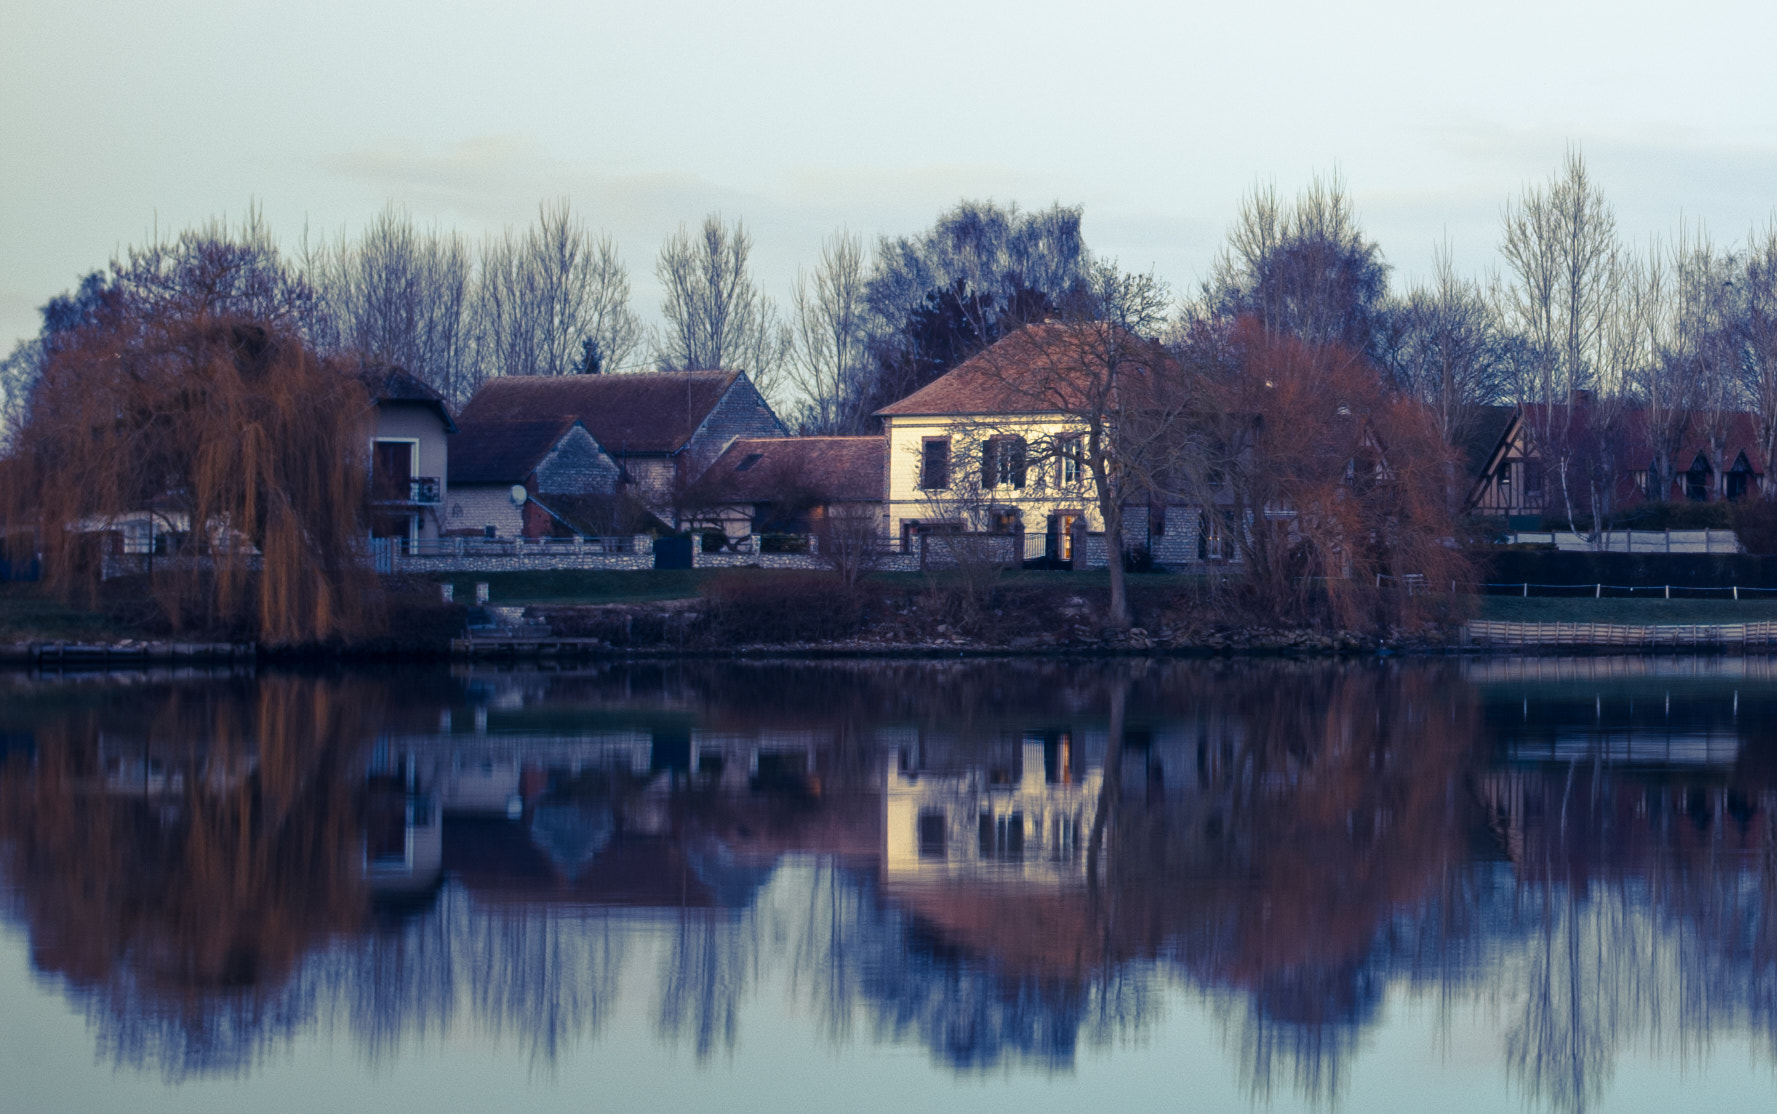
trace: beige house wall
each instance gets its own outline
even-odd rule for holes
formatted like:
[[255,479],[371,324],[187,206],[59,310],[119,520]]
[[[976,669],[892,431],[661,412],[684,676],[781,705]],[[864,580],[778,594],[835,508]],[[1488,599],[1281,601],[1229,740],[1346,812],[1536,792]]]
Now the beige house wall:
[[[1038,450],[1069,433],[1084,433],[1077,420],[1045,416],[963,415],[959,416],[894,416],[885,419],[888,452],[885,524],[891,535],[898,535],[903,522],[964,518],[967,529],[989,530],[993,511],[1012,508],[1020,512],[1027,535],[1044,532],[1049,514],[1061,512],[1081,513],[1090,532],[1104,529],[1093,484],[1083,468],[1078,482],[1063,483],[1060,460],[1038,456]],[[1021,436],[1030,447],[1025,485],[1022,489],[1006,486],[984,487],[981,480],[983,443],[993,436]],[[950,487],[944,491],[928,491],[919,486],[924,441],[937,437],[951,438]]]

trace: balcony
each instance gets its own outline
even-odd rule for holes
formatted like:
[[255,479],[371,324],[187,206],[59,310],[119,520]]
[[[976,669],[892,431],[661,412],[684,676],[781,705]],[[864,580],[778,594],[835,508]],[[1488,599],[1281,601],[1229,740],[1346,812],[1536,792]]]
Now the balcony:
[[372,480],[372,501],[382,504],[437,505],[442,502],[442,485],[439,477],[411,477],[404,482],[377,477]]

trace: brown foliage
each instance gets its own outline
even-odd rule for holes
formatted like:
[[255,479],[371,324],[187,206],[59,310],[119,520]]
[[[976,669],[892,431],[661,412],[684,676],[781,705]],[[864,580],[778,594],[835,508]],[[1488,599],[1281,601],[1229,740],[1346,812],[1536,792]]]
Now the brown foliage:
[[1247,319],[1214,338],[1198,338],[1191,354],[1201,412],[1196,422],[1199,461],[1185,482],[1223,522],[1225,535],[1247,567],[1240,584],[1248,605],[1265,616],[1317,617],[1349,629],[1421,621],[1443,603],[1451,584],[1470,579],[1444,498],[1443,482],[1452,453],[1425,406],[1390,389],[1379,370],[1363,356],[1336,344],[1314,345],[1269,332]]
[[227,626],[245,619],[268,645],[313,642],[364,630],[371,576],[358,551],[364,516],[368,401],[356,378],[316,358],[284,324],[162,307],[141,314],[124,304],[71,336],[47,361],[25,425],[17,434],[12,463],[19,481],[0,494],[0,512],[9,528],[35,527],[49,583],[65,595],[91,592],[99,570],[83,556],[82,538],[115,528],[128,516],[153,516],[160,533],[174,532],[172,550],[152,564],[152,591],[174,626]]

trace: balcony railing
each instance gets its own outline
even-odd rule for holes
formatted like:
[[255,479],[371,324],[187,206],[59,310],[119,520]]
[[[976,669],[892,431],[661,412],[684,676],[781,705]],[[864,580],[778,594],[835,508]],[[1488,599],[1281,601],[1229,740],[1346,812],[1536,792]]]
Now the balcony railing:
[[440,477],[412,477],[405,486],[384,480],[374,481],[372,487],[374,501],[382,503],[425,505],[436,505],[442,502],[442,485]]

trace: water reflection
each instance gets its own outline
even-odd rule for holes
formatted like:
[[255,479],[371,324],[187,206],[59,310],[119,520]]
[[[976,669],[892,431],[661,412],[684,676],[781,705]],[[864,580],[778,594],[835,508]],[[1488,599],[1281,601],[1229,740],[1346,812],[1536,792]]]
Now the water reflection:
[[1477,1006],[1496,1019],[1498,1057],[1528,1098],[1555,1109],[1584,1109],[1609,1092],[1617,1059],[1636,1046],[1704,1056],[1718,1035],[1749,1032],[1777,1052],[1772,809],[1777,672],[1755,659],[1591,659],[1409,663],[999,663],[612,667],[576,672],[0,680],[0,895],[29,938],[33,963],[85,1011],[103,1056],[170,1075],[242,1073],[310,1031],[343,1034],[374,1064],[470,1027],[544,1065],[607,1035],[618,999],[646,986],[656,1038],[702,1061],[735,1053],[747,1004],[780,982],[834,1050],[865,1042],[914,1042],[955,1071],[1005,1065],[1067,1070],[1083,1046],[1119,1046],[1154,1032],[1169,1003],[1207,1004],[1250,1091],[1333,1101],[1394,1000],[1428,1002],[1441,1020]]

